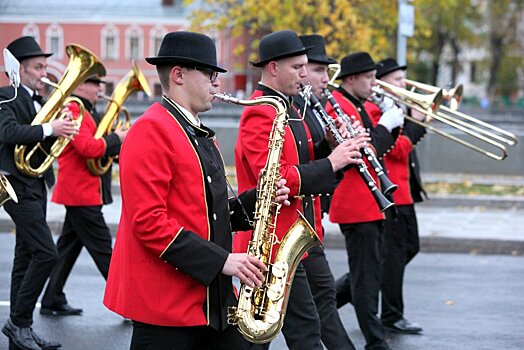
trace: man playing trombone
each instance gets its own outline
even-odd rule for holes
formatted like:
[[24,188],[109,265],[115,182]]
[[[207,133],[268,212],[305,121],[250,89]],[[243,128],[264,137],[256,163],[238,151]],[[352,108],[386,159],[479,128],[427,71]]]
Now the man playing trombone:
[[[398,333],[407,334],[416,334],[421,332],[422,328],[404,318],[404,305],[402,287],[405,267],[419,251],[419,237],[413,197],[410,186],[411,175],[414,170],[411,165],[410,157],[415,145],[422,139],[426,132],[424,127],[406,120],[401,130],[393,148],[384,158],[385,165],[392,181],[398,185],[398,189],[393,194],[395,208],[389,209],[386,214],[384,242],[382,258],[382,287],[381,320],[387,330]],[[401,88],[405,88],[405,71],[407,66],[400,66],[393,58],[388,58],[379,62],[380,66],[377,71],[377,79]],[[395,102],[387,97],[375,95],[374,101],[384,109]],[[406,112],[415,118],[422,121],[426,116],[415,110],[405,108]]]
[[[17,90],[18,97],[13,101],[2,105],[0,112],[0,170],[12,185],[18,198],[18,203],[11,201],[5,203],[4,208],[16,225],[16,236],[15,251],[11,278],[10,317],[1,331],[10,339],[10,343],[22,349],[37,350],[42,348],[53,349],[60,347],[60,343],[48,341],[38,335],[32,330],[33,312],[38,298],[56,261],[58,253],[46,221],[47,187],[55,184],[52,168],[38,177],[25,175],[15,166],[14,153],[15,145],[32,145],[42,141],[45,147],[49,141],[54,141],[54,137],[72,138],[77,132],[76,123],[62,119],[40,125],[30,125],[43,103],[38,93],[44,87],[41,78],[46,77],[47,58],[52,54],[43,52],[33,37],[21,37],[10,43],[7,48],[20,63],[20,77],[21,85]],[[0,89],[0,99],[9,99],[13,94],[11,86]]]

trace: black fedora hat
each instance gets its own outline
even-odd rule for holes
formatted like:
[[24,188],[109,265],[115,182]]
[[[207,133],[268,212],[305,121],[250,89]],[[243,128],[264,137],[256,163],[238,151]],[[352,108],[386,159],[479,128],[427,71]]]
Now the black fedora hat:
[[25,36],[17,39],[11,42],[6,48],[12,53],[15,58],[19,61],[34,57],[48,57],[52,55],[52,53],[44,53],[34,38],[30,36]]
[[147,62],[153,65],[172,65],[179,64],[183,66],[191,66],[211,69],[218,72],[224,73],[228,71],[217,65],[216,48],[214,43],[211,38],[204,34],[184,31],[179,31],[175,32],[171,32],[165,35],[161,43],[157,57],[150,57],[146,58]]
[[86,78],[84,82],[89,82],[97,84],[106,84],[106,81],[102,80],[100,76],[96,75],[92,75],[87,78]]
[[335,59],[327,56],[325,46],[325,40],[321,35],[313,34],[311,35],[301,35],[300,39],[305,47],[312,47],[307,52],[308,61],[314,63],[326,64],[327,65],[337,63]]
[[373,61],[370,55],[366,52],[357,52],[352,54],[351,54],[344,57],[341,62],[341,71],[338,76],[338,78],[343,78],[347,76],[366,72],[378,69],[380,66]]
[[376,78],[380,78],[392,72],[399,70],[405,70],[407,69],[407,65],[399,65],[397,61],[395,59],[391,58],[387,58],[377,62],[382,66],[377,69]]
[[259,62],[252,62],[252,65],[256,67],[261,67],[270,62],[275,60],[302,55],[306,53],[311,47],[305,47],[296,33],[290,30],[283,30],[268,34],[261,39],[259,46]]

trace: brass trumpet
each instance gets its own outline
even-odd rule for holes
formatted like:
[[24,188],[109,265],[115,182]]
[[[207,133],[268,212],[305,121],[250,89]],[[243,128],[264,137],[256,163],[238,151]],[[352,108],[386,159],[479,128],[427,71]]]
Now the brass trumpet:
[[[133,93],[139,91],[143,91],[150,97],[151,91],[146,79],[138,66],[133,61],[132,68],[125,77],[120,80],[113,92],[111,97],[101,96],[109,101],[101,121],[95,133],[94,138],[99,139],[106,135],[110,134],[115,128],[119,128],[123,122],[119,121],[115,126],[115,122],[118,118],[120,112],[124,113],[126,121],[125,125],[128,129],[130,126],[130,113],[123,105],[126,99]],[[104,164],[104,159],[100,158],[87,160],[87,165],[90,171],[93,175],[100,176],[108,171],[115,157],[107,157]]]
[[[32,121],[31,125],[40,125],[54,121],[56,119],[63,119],[69,117],[68,113],[61,113],[63,106],[70,102],[74,102],[80,105],[80,117],[75,120],[79,127],[81,123],[83,114],[83,103],[78,99],[70,96],[73,90],[88,77],[95,74],[101,75],[105,75],[105,69],[96,56],[88,50],[77,44],[71,44],[66,47],[66,52],[70,59],[69,63],[63,76],[58,84],[54,84],[46,78],[41,79],[43,82],[55,87],[55,89],[45,104]],[[70,138],[58,137],[48,151],[39,142],[28,152],[28,145],[16,145],[14,153],[15,164],[20,172],[33,177],[37,177],[45,173],[56,159],[70,142]],[[35,161],[30,159],[35,155],[38,150],[44,155],[44,159],[40,164],[34,165]]]
[[[422,113],[426,116],[426,121],[424,122],[410,116],[405,115],[406,119],[424,127],[431,131],[495,160],[502,160],[506,158],[507,154],[505,146],[494,140],[491,132],[489,137],[484,135],[487,131],[482,133],[478,132],[468,124],[464,125],[456,121],[456,118],[447,117],[442,115],[438,110],[443,108],[441,104],[443,97],[442,89],[435,88],[439,91],[429,95],[416,93],[387,83],[380,80],[376,80],[377,84],[382,90],[377,87],[372,88],[374,94],[381,94],[390,98],[397,102]],[[497,153],[481,147],[439,129],[430,125],[431,120],[435,120],[439,121],[479,140],[497,149]]]

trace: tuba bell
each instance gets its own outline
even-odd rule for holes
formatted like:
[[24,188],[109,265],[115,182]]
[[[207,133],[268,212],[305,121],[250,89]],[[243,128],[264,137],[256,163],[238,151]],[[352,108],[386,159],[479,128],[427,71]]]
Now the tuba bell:
[[[70,96],[73,90],[88,77],[91,75],[105,75],[105,69],[98,58],[88,50],[77,44],[71,44],[66,47],[66,52],[70,60],[65,72],[58,84],[54,84],[46,78],[41,79],[43,82],[56,88],[42,107],[33,120],[31,125],[41,125],[45,123],[49,123],[57,119],[69,118],[67,113],[61,113],[63,106],[70,102],[78,103],[80,107],[80,115],[75,121],[79,127],[81,123],[83,114],[83,103],[78,99]],[[29,176],[37,177],[45,173],[56,159],[70,142],[70,138],[58,137],[47,151],[39,141],[33,148],[29,150],[27,145],[16,145],[14,153],[15,164],[19,171]],[[38,152],[45,157],[38,165],[38,159],[32,159]]]
[[[125,100],[134,92],[143,91],[146,95],[151,96],[150,88],[143,74],[138,66],[133,61],[132,68],[128,73],[117,85],[111,97],[103,96],[103,98],[109,101],[100,123],[94,135],[95,139],[99,139],[111,133],[120,112],[124,113],[126,117],[126,126],[129,127],[130,123],[130,115],[127,109],[123,107]],[[108,171],[113,161],[114,157],[107,157],[104,165],[104,158],[87,159],[87,165],[91,173],[96,176],[100,176]],[[121,123],[116,124],[116,128],[120,127]]]

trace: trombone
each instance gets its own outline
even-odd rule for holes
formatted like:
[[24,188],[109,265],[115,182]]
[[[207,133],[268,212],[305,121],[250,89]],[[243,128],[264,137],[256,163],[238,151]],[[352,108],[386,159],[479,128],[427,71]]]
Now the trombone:
[[[424,122],[410,116],[405,115],[405,119],[422,126],[433,132],[460,144],[495,160],[502,160],[506,158],[507,154],[505,146],[499,142],[495,140],[494,133],[483,130],[483,132],[479,132],[470,124],[463,121],[457,123],[457,118],[446,116],[438,111],[444,107],[440,104],[445,97],[443,90],[435,87],[430,95],[419,94],[396,86],[377,79],[376,81],[378,86],[373,87],[373,93],[389,97],[398,103],[403,104],[410,108],[423,113],[428,121]],[[496,153],[455,136],[430,125],[429,123],[432,119],[436,120],[463,132],[488,144],[499,151]],[[449,90],[445,93],[449,96]]]
[[[449,107],[442,104],[436,112],[437,115],[450,121],[451,123],[455,123],[472,130],[487,137],[510,146],[516,145],[517,141],[517,136],[510,132],[458,111],[457,110],[462,98],[462,94],[463,90],[462,85],[458,85],[450,90],[443,90],[444,99],[449,101]],[[406,79],[405,83],[413,89],[417,89],[429,93],[439,89],[436,87],[411,80]]]

